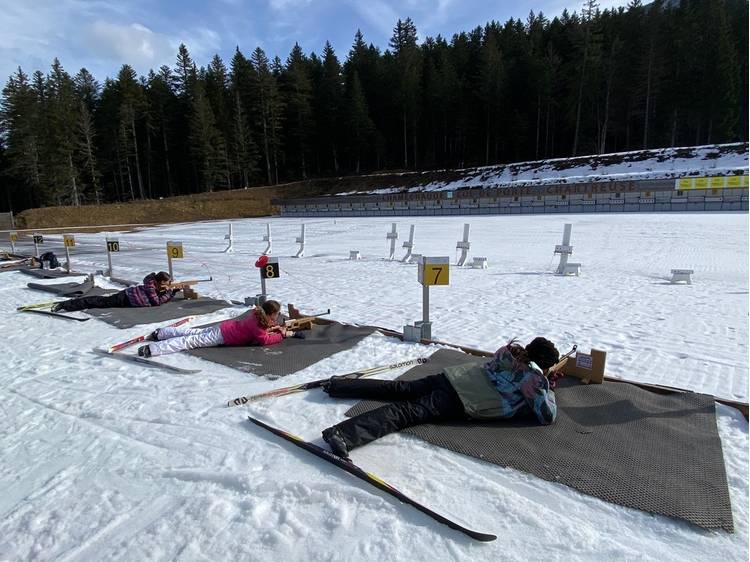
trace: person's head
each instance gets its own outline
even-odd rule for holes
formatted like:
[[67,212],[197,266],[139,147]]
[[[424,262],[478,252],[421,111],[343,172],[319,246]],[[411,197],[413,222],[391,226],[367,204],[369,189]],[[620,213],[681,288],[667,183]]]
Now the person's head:
[[157,291],[162,292],[167,290],[168,286],[171,282],[171,277],[168,272],[161,271],[155,275],[155,278]]
[[279,302],[274,300],[266,300],[260,307],[256,309],[260,323],[263,327],[267,328],[273,325],[277,321],[278,315],[281,309],[281,306]]
[[524,348],[529,361],[533,361],[537,365],[543,370],[547,370],[558,362],[560,355],[554,344],[549,340],[543,337],[536,337]]

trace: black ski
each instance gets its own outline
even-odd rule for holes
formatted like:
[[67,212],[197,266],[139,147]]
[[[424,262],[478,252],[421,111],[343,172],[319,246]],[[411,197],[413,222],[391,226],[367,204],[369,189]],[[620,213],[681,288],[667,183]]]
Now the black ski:
[[90,317],[83,318],[71,316],[65,314],[48,311],[39,310],[31,309],[25,309],[20,312],[33,313],[47,315],[59,318],[81,322],[87,321],[91,319]]
[[312,443],[308,442],[297,436],[269,425],[248,415],[249,421],[281,437],[299,447],[367,482],[381,490],[412,506],[437,521],[476,540],[484,542],[494,541],[497,537],[492,534],[483,533],[471,530],[435,512],[409,497],[378,477],[364,470],[349,460],[338,456],[327,450]]
[[184,374],[193,374],[201,372],[200,370],[182,368],[152,360],[144,357],[118,352],[109,352],[105,349],[95,348],[91,350],[97,354],[110,357],[121,360],[143,364],[156,368],[160,368],[174,372]]

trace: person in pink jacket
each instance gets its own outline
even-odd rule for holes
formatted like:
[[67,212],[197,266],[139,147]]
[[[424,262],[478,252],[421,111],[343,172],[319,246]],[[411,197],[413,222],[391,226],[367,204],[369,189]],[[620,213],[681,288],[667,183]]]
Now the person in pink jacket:
[[252,345],[267,346],[279,343],[286,337],[292,337],[294,332],[277,323],[280,307],[278,301],[268,300],[244,318],[223,321],[217,325],[202,328],[178,327],[167,327],[158,329],[148,337],[155,342],[138,348],[138,355],[145,357],[157,356],[184,350],[225,345],[232,346]]

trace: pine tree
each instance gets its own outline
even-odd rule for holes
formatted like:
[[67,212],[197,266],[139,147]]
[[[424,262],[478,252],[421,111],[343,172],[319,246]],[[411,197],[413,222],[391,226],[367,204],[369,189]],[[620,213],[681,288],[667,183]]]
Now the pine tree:
[[399,104],[401,108],[403,131],[404,167],[409,167],[407,132],[410,127],[412,132],[413,166],[417,167],[417,143],[418,93],[421,76],[420,68],[419,51],[417,47],[417,28],[409,17],[404,21],[398,20],[389,44],[393,51],[398,79],[398,90]]
[[282,104],[279,94],[277,80],[269,66],[269,62],[263,50],[258,47],[253,53],[251,60],[255,74],[254,92],[258,105],[258,122],[261,132],[263,151],[266,167],[268,184],[278,183],[278,162],[281,145],[280,137]]
[[[142,119],[145,108],[145,98],[142,86],[137,80],[137,76],[133,68],[128,65],[123,65],[117,76],[117,83],[120,101],[119,109],[120,127],[120,134],[123,150],[125,155],[131,189],[133,195],[132,184],[137,185],[139,197],[144,200],[145,194],[142,176],[136,121]],[[133,158],[135,169],[135,182],[133,179],[129,161]]]
[[45,178],[48,192],[57,204],[68,202],[75,206],[81,205],[81,195],[79,181],[80,173],[74,159],[74,153],[77,143],[76,137],[79,105],[76,100],[73,80],[63,68],[58,59],[55,59],[45,84],[47,112],[44,159]]
[[347,98],[347,126],[349,140],[348,144],[354,160],[354,171],[360,174],[362,155],[370,143],[375,130],[374,124],[370,118],[367,105],[357,71],[354,71],[351,77]]
[[491,120],[493,112],[500,104],[504,71],[502,57],[497,45],[494,33],[489,28],[485,30],[484,43],[482,47],[481,60],[482,58],[479,85],[479,94],[484,106],[485,116],[485,154],[484,161],[486,166],[490,161],[490,143],[492,128]]
[[289,139],[289,156],[294,155],[298,156],[301,178],[306,180],[308,173],[307,157],[310,146],[309,142],[313,119],[311,103],[312,99],[312,89],[309,68],[309,61],[302,51],[301,47],[296,42],[287,60],[285,71],[283,75],[283,89],[286,111],[286,129]]
[[10,77],[2,92],[2,102],[0,102],[0,137],[4,138],[6,149],[5,157],[8,162],[8,174],[18,179],[26,188],[27,200],[31,206],[40,205],[42,194],[40,152],[40,102],[25,73],[19,67],[14,75]]
[[224,140],[216,126],[213,111],[205,93],[205,84],[199,78],[193,85],[192,109],[190,123],[190,142],[191,152],[196,162],[201,179],[201,183],[204,191],[209,192],[213,191],[215,186],[221,185],[226,169],[226,150]]

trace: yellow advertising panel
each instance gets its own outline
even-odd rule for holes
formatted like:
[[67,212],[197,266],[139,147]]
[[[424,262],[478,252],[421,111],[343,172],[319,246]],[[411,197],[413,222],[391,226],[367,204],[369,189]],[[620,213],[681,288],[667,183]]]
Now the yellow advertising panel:
[[682,178],[675,180],[675,190],[681,190],[718,189],[747,188],[749,184],[748,181],[748,175],[731,175],[727,176],[717,176],[686,178]]
[[75,247],[75,239],[73,235],[64,235],[63,238],[64,246],[67,247]]

